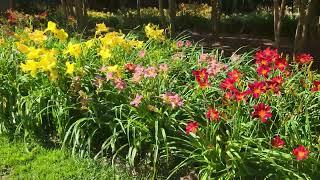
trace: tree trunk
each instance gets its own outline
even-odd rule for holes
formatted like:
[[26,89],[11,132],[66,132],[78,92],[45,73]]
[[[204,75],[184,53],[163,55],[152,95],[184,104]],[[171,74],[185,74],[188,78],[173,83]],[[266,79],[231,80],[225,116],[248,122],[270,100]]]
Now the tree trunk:
[[274,0],[274,31],[275,45],[278,49],[279,48],[280,40],[278,28],[279,20],[279,0]]
[[61,0],[61,6],[63,13],[63,14],[65,17],[65,19],[67,19],[69,15],[67,9],[67,7],[66,0]]
[[310,0],[308,7],[307,4],[307,0],[298,0],[299,14],[300,14],[296,31],[295,40],[294,50],[295,52],[299,52],[304,50],[306,46],[307,40],[310,39],[310,28],[313,26],[311,22],[316,18],[317,5],[318,1],[319,0]]
[[274,30],[275,44],[276,48],[279,48],[280,46],[280,39],[281,31],[282,21],[282,17],[284,16],[286,4],[286,0],[282,0],[280,6],[280,0],[274,0]]
[[319,38],[320,40],[320,15],[317,20],[318,21],[317,26],[316,32],[318,40]]
[[158,0],[159,5],[159,9],[161,21],[164,25],[165,18],[164,15],[164,13],[163,0]]
[[87,19],[88,13],[87,15],[88,4],[87,0],[61,0],[61,4],[63,12],[65,16],[65,18],[68,18],[70,15],[77,19],[77,26],[79,31],[82,31],[85,27],[87,23]]
[[74,16],[72,17],[76,16],[74,12],[75,12],[74,7],[75,2],[74,1],[76,0],[67,0],[69,1],[66,0],[64,1],[66,5],[66,14],[67,18],[69,16]]
[[305,18],[306,1],[307,0],[297,0],[297,4],[296,4],[298,8],[299,14],[298,22],[295,35],[294,50],[295,53],[301,50],[301,45],[302,29],[304,24]]
[[120,7],[123,11],[125,9],[128,1],[126,0],[120,0]]
[[172,35],[175,31],[175,24],[176,8],[176,0],[169,0],[169,22],[171,29],[171,30]]
[[218,34],[219,28],[220,11],[219,8],[219,0],[211,0],[212,11],[211,12],[212,29],[213,34]]
[[83,23],[82,21],[83,25],[85,25],[86,26],[88,22],[88,0],[82,0],[82,5],[83,19]]
[[306,11],[305,22],[302,34],[301,46],[302,48],[306,46],[306,43],[309,38],[311,41],[311,35],[312,37],[311,31],[314,26],[315,25],[311,22],[315,19],[316,15],[316,13],[317,7],[316,9],[317,1],[319,0],[311,0]]
[[139,20],[141,17],[141,10],[140,12],[141,1],[139,0],[137,0],[137,12]]
[[14,0],[9,0],[9,9],[13,9],[14,7]]

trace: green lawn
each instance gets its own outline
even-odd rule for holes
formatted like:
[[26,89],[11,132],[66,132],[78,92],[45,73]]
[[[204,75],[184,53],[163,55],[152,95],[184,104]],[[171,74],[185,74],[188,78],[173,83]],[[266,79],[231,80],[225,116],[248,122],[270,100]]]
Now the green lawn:
[[68,152],[61,150],[49,150],[39,145],[33,145],[29,152],[28,152],[24,143],[20,142],[9,142],[7,138],[3,136],[0,136],[0,179],[81,179],[130,179],[128,173],[114,169],[107,163],[97,162],[91,159],[79,158],[74,157]]

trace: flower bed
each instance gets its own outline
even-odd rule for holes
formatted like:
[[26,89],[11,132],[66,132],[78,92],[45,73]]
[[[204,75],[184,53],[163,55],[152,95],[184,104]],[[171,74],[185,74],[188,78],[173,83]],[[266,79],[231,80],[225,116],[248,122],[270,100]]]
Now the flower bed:
[[150,172],[150,177],[164,176],[168,178],[194,171],[202,178],[234,178],[242,176],[311,178],[319,176],[318,168],[320,85],[320,75],[310,69],[313,59],[309,54],[302,54],[295,57],[295,61],[289,63],[287,58],[270,48],[256,52],[254,56],[250,53],[228,58],[222,57],[219,51],[203,52],[202,48],[184,38],[174,40],[166,38],[165,31],[152,24],[147,25],[142,34],[112,32],[103,24],[97,24],[95,36],[89,39],[84,39],[70,36],[55,23],[49,21],[46,30],[17,29],[12,34],[1,30],[0,51],[0,85],[1,105],[0,130],[12,135],[22,133],[27,137],[50,141],[54,140],[82,155],[93,154],[97,157],[108,156],[115,162],[118,158],[125,160],[129,166],[137,170]]

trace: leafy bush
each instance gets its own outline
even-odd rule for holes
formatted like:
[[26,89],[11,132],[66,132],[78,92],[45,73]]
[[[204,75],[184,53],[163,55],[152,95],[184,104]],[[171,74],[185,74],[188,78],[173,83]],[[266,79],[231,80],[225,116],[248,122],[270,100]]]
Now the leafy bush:
[[109,28],[102,24],[97,24],[95,36],[87,39],[70,36],[53,22],[49,22],[45,30],[18,29],[10,36],[2,35],[0,50],[1,86],[1,131],[11,134],[23,133],[26,138],[31,137],[47,141],[54,140],[82,155],[93,154],[97,157],[111,157],[113,162],[119,159],[126,161],[128,165],[138,171],[151,172],[149,178],[178,176],[195,170],[202,179],[213,178],[236,178],[244,176],[266,177],[315,178],[319,175],[318,171],[319,107],[319,75],[310,69],[313,59],[309,54],[298,55],[291,64],[275,50],[269,48],[256,53],[253,59],[252,53],[223,58],[218,50],[205,54],[200,47],[183,38],[167,39],[164,30],[152,24],[145,25],[144,32],[123,34],[119,32],[109,32]]

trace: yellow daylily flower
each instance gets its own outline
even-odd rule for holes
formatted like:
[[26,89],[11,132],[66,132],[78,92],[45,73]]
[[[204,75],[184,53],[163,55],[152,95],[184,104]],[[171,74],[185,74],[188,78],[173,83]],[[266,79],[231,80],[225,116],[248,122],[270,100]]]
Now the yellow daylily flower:
[[91,39],[87,41],[86,40],[85,45],[88,49],[89,48],[93,47],[95,43],[95,40],[93,39]]
[[35,30],[34,32],[30,33],[29,34],[29,38],[34,41],[40,43],[41,43],[46,40],[47,40],[47,36],[45,35],[43,31]]
[[119,68],[119,66],[117,65],[113,65],[115,66],[108,66],[107,69],[108,72],[118,72]]
[[33,60],[27,60],[26,63],[22,63],[20,66],[23,72],[30,72],[31,76],[34,77],[35,77],[37,72],[38,66],[38,62],[37,62]]
[[16,42],[16,46],[18,51],[25,54],[29,53],[30,49],[29,51],[29,47],[24,44],[20,43],[21,42]]
[[74,63],[70,63],[68,60],[66,63],[66,74],[72,75],[73,73],[75,68],[75,64]]
[[121,33],[117,32],[109,32],[111,33],[107,33],[104,37],[99,38],[99,39],[103,45],[103,46],[112,47],[116,46],[117,45],[121,45],[119,46],[126,44],[125,35]]
[[164,29],[159,29],[159,26],[154,25],[150,23],[146,26],[145,25],[145,30],[146,36],[150,39],[163,41],[165,38],[164,33]]
[[50,70],[50,80],[54,81],[58,79],[58,72],[56,70],[52,70],[51,72]]
[[25,34],[26,33],[31,33],[32,32],[32,28],[26,27],[24,29]]
[[108,69],[105,71],[110,72],[111,72],[115,74],[119,77],[123,76],[122,75],[122,72],[119,66],[117,65],[112,65],[114,66],[109,66],[105,67]]
[[47,27],[44,32],[50,31],[54,33],[57,29],[57,27],[56,23],[55,23],[51,21],[49,21],[47,25]]
[[109,27],[108,29],[104,23],[99,23],[101,24],[96,24],[96,34],[95,32],[96,35],[100,34],[104,32],[108,32],[109,31]]
[[68,32],[67,34],[64,29],[58,29],[54,31],[54,36],[60,40],[60,41],[64,41],[67,40],[68,36]]
[[134,40],[132,40],[128,42],[130,46],[133,46],[135,48],[141,48],[143,46],[144,42],[142,41]]
[[52,50],[50,51],[49,51],[42,56],[41,59],[38,64],[40,69],[41,68],[44,71],[49,71],[49,72],[53,70],[56,66],[56,64],[57,60],[55,56],[56,54],[57,53],[53,50]]
[[79,58],[82,52],[81,45],[79,44],[75,44],[69,43],[67,49],[64,53],[70,54],[71,55],[75,57],[75,58]]
[[37,49],[33,47],[31,47],[30,46],[29,51],[27,54],[27,58],[30,59],[36,59],[40,57],[40,56],[46,52],[46,50],[42,48]]
[[103,58],[101,59],[108,59],[112,57],[112,55],[110,49],[106,48],[102,48],[98,54]]

